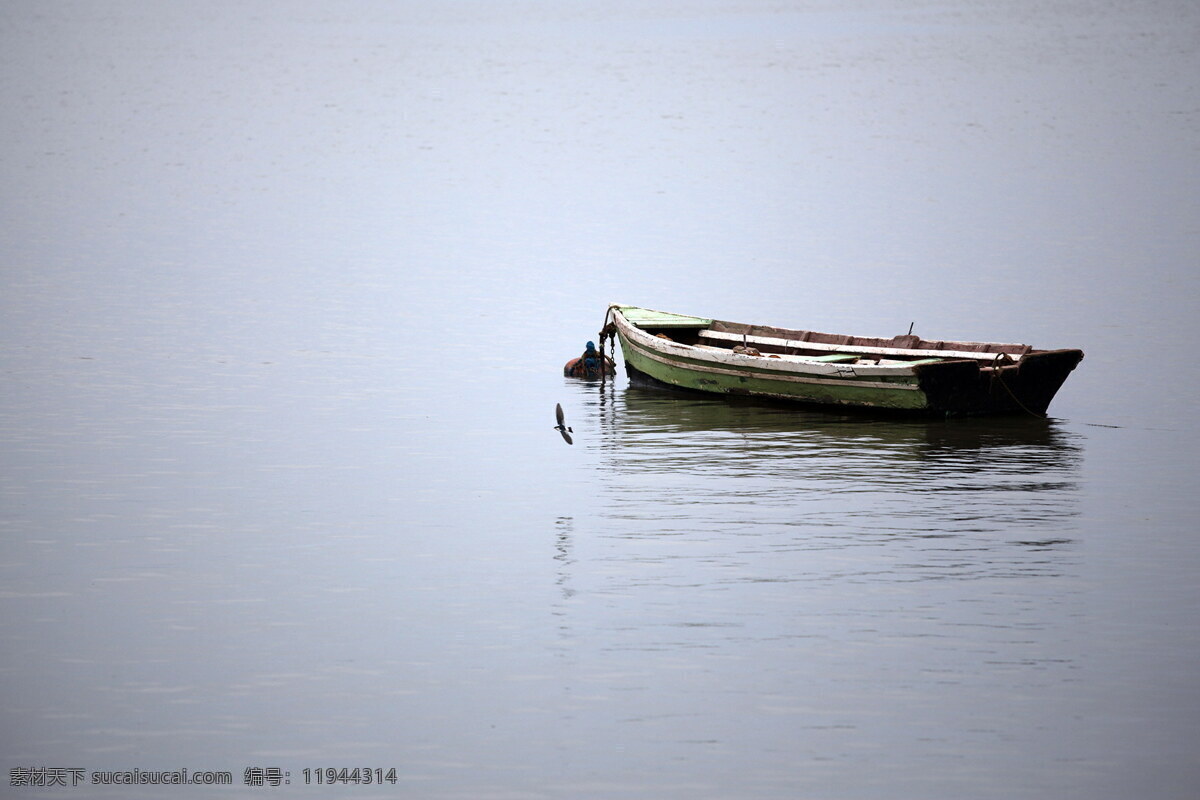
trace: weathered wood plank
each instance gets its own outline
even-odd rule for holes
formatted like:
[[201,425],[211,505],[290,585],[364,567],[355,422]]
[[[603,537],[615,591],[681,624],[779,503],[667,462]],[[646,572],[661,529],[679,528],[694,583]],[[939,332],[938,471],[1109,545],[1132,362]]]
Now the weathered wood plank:
[[702,340],[721,341],[740,343],[744,340],[748,344],[830,352],[888,356],[907,356],[923,358],[964,359],[989,362],[1004,354],[991,352],[873,347],[861,345],[835,344],[727,332],[711,330],[704,330],[699,333]]

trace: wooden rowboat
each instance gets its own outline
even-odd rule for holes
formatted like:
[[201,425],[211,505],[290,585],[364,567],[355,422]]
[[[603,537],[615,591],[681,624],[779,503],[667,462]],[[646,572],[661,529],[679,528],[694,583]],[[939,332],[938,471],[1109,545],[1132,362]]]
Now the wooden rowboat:
[[671,386],[718,394],[747,396],[821,406],[870,409],[921,415],[968,415],[1026,413],[1042,416],[1066,378],[1084,356],[1080,349],[1038,350],[1022,344],[926,340],[912,334],[885,338],[838,335],[731,322],[615,304],[610,306],[603,335],[618,337],[631,379],[647,378]]

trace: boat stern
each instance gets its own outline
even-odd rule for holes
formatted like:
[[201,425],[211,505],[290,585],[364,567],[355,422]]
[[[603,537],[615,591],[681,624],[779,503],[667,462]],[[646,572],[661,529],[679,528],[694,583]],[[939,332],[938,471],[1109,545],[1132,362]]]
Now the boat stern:
[[916,366],[919,387],[925,395],[931,412],[949,415],[963,415],[1025,413],[1041,416],[1045,414],[1052,400],[1071,372],[1083,359],[1083,351],[1076,349],[1029,352],[1017,362],[985,366],[973,361],[947,361]]

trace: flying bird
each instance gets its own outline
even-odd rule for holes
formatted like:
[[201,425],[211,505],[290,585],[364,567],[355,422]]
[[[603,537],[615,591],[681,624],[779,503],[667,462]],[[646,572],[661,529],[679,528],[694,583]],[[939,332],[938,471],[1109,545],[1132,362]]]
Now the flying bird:
[[564,413],[561,404],[556,404],[556,416],[557,424],[554,430],[558,430],[567,444],[573,444],[573,440],[569,433],[574,431],[571,427],[565,426],[565,422]]

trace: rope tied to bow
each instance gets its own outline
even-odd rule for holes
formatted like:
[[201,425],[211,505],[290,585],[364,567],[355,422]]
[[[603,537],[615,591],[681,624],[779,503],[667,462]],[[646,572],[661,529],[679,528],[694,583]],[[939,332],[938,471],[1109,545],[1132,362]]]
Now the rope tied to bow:
[[1011,365],[1015,363],[1011,356],[1006,353],[999,353],[992,363],[991,389],[994,394],[995,384],[999,383],[1021,410],[1036,418],[1046,418],[1046,414],[1032,411],[1021,401],[1006,382],[1001,368],[1006,365]]
[[615,358],[605,355],[605,346],[607,341],[610,353],[615,355],[616,327],[615,322],[610,320],[614,307],[610,305],[606,312],[599,335],[599,351],[601,363],[601,388],[603,388],[606,382],[608,370],[607,366],[610,360],[614,365],[615,374]]

